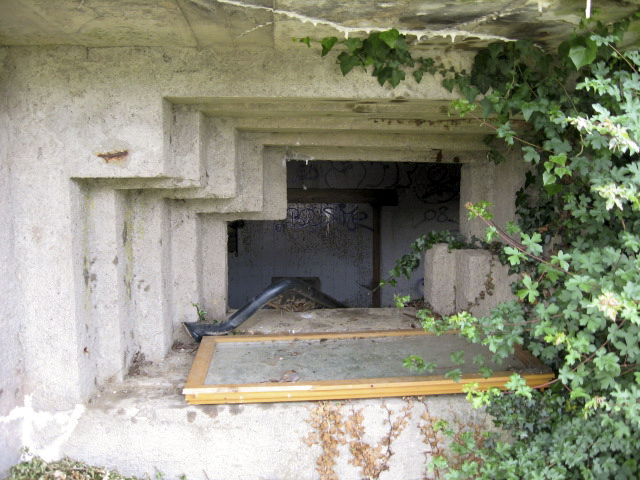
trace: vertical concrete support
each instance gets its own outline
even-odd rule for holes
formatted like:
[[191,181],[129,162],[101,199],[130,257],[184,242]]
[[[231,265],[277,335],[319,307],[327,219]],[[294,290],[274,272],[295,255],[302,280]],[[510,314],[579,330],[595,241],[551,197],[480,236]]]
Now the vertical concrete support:
[[443,315],[450,315],[455,312],[456,306],[456,258],[455,253],[449,251],[448,244],[443,243],[435,245],[425,253],[424,260],[424,298],[433,308],[435,313]]
[[202,304],[207,312],[207,319],[223,320],[226,316],[228,289],[227,223],[217,215],[199,215],[199,241],[201,256],[199,275],[199,283],[202,288]]
[[514,299],[510,287],[512,280],[508,274],[508,267],[501,265],[497,257],[487,251],[477,249],[455,250],[449,253],[447,244],[437,244],[425,253],[425,282],[424,299],[433,307],[435,312],[444,315],[450,315],[456,312],[467,311],[477,316],[486,316],[497,304]]
[[[22,327],[21,323],[25,317],[18,280],[19,274],[15,253],[15,242],[14,219],[17,203],[15,196],[11,157],[8,152],[10,141],[9,129],[10,121],[8,113],[4,84],[7,80],[3,67],[4,61],[8,53],[8,49],[0,49],[0,231],[0,328],[2,332],[0,336],[0,417],[6,416],[13,408],[22,404],[24,396],[23,389],[24,353],[22,344],[19,340]],[[5,478],[8,468],[19,460],[21,419],[3,424],[0,428],[4,433],[0,436],[0,478]]]
[[456,311],[466,310],[476,316],[484,316],[489,314],[490,310],[501,302],[508,301],[513,298],[510,288],[510,280],[508,274],[508,267],[502,266],[497,258],[489,252],[484,250],[471,250],[459,250],[455,251],[457,268],[456,283]]
[[[81,377],[82,348],[78,340],[79,332],[84,326],[77,314],[75,293],[81,284],[81,263],[74,253],[79,225],[74,220],[80,207],[81,197],[76,186],[52,165],[47,175],[38,166],[47,162],[44,158],[35,162],[29,154],[39,155],[26,143],[23,154],[14,160],[16,185],[15,198],[19,200],[19,206],[14,210],[15,252],[22,306],[21,313],[22,328],[20,338],[24,353],[24,394],[33,394],[34,408],[63,409],[86,400],[91,391],[86,378]],[[24,133],[30,139],[37,137],[37,132]]]
[[471,163],[463,165],[461,171],[460,202],[460,232],[465,238],[470,239],[475,236],[481,239],[485,238],[485,225],[480,219],[468,220],[468,211],[464,205],[469,202],[474,203],[482,201],[495,202],[495,186],[500,184],[495,183],[495,163],[486,161],[475,163]]
[[83,353],[80,364],[82,376],[90,382],[89,389],[101,384],[114,375],[121,376],[124,366],[123,353],[126,339],[122,335],[120,303],[119,244],[121,240],[118,216],[120,192],[108,187],[89,186],[81,188],[85,194],[82,212],[82,239],[81,246],[82,278],[81,293],[77,294],[78,300],[78,308],[84,321],[84,328],[80,328],[78,339]]
[[177,202],[171,202],[171,220],[170,229],[171,239],[172,281],[173,296],[174,328],[182,328],[180,323],[197,320],[196,313],[193,303],[201,303],[201,293],[199,292],[198,273],[201,264],[200,260],[198,237],[198,216],[190,210]]
[[171,299],[167,295],[166,281],[170,282],[171,275],[170,262],[171,243],[169,233],[169,210],[165,200],[159,199],[150,193],[140,192],[132,192],[131,197],[134,215],[132,244],[133,254],[133,274],[130,285],[132,300],[132,314],[135,325],[136,336],[140,351],[149,360],[158,361],[162,359],[171,346],[173,333]]
[[139,347],[136,342],[135,323],[132,313],[133,311],[131,287],[132,283],[134,262],[133,240],[134,224],[134,215],[129,192],[123,192],[116,196],[116,215],[115,219],[117,244],[117,261],[118,314],[120,322],[120,329],[119,336],[121,348],[120,354],[122,359],[122,369],[116,374],[116,378],[120,379],[125,375],[125,371]]
[[481,301],[489,294],[493,294],[493,284],[491,274],[491,269],[492,257],[491,253],[483,250],[455,250],[456,264],[456,311],[469,311],[476,314]]
[[494,197],[494,206],[493,210],[495,223],[500,226],[504,226],[508,222],[516,221],[515,209],[516,195],[519,189],[523,188],[526,178],[526,172],[531,169],[531,165],[522,159],[522,155],[516,152],[506,161],[495,166],[494,179],[494,183],[497,187]]
[[492,204],[491,210],[494,215],[494,220],[501,228],[508,222],[515,220],[515,205],[516,193],[524,185],[525,175],[530,166],[523,160],[521,155],[516,152],[504,162],[497,165],[491,162],[472,163],[463,165],[461,173],[460,210],[460,229],[462,234],[469,239],[474,235],[479,238],[485,238],[485,224],[478,219],[468,220],[468,212],[464,205],[468,202],[475,203],[486,200]]

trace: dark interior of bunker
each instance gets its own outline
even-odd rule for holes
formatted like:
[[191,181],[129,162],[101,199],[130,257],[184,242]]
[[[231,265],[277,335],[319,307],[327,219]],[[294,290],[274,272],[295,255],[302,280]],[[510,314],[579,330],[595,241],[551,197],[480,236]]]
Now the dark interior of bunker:
[[430,231],[459,231],[460,164],[399,162],[395,163],[291,160],[287,162],[287,211],[285,219],[274,221],[237,221],[228,223],[229,309],[240,308],[267,286],[280,278],[291,277],[305,281],[349,307],[389,307],[394,305],[393,293],[411,294],[413,298],[422,298],[424,277],[421,267],[408,280],[402,279],[395,288],[375,288],[417,237]]

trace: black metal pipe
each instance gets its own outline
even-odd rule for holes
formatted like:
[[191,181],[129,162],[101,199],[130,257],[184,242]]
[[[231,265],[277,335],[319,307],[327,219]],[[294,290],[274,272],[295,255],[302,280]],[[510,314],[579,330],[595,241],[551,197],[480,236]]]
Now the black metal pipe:
[[203,336],[216,335],[222,335],[227,333],[236,328],[249,318],[272,299],[282,293],[291,290],[319,304],[328,308],[346,308],[344,305],[333,298],[316,289],[307,283],[295,278],[285,278],[273,283],[262,292],[251,300],[244,306],[229,317],[224,323],[218,324],[187,322],[182,322],[189,334],[196,342],[200,342]]

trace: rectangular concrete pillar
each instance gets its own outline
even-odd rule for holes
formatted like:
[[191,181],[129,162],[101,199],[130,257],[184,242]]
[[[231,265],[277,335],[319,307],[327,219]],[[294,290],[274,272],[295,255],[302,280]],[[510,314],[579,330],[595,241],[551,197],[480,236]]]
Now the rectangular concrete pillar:
[[469,249],[465,250],[456,250],[457,273],[456,278],[456,311],[468,311],[476,316],[487,316],[491,310],[501,302],[512,300],[513,296],[510,289],[510,280],[508,274],[508,267],[501,265],[498,259],[488,251],[477,249]]
[[516,193],[524,185],[526,172],[531,167],[517,154],[512,154],[506,161],[496,165],[491,162],[484,162],[465,164],[461,170],[460,209],[460,231],[468,240],[474,235],[479,238],[484,238],[486,225],[480,219],[468,220],[468,211],[464,205],[468,202],[475,203],[486,201],[492,204],[490,209],[494,216],[493,220],[499,227],[504,228],[505,224],[516,219],[515,212]]
[[460,249],[449,252],[447,244],[437,244],[425,253],[425,281],[424,298],[433,308],[436,313],[447,315],[457,312],[468,311],[476,316],[484,316],[489,314],[490,310],[502,302],[513,300],[510,284],[513,280],[508,276],[508,267],[501,265],[497,257],[486,250],[476,249]]
[[[0,406],[0,417],[6,416],[15,407],[21,405],[24,400],[23,384],[24,374],[24,351],[22,342],[16,340],[20,338],[21,323],[26,316],[22,305],[19,284],[19,273],[15,251],[14,215],[18,206],[18,200],[15,196],[11,157],[7,153],[9,142],[9,115],[6,107],[7,99],[3,86],[7,80],[0,66],[0,206],[0,279],[0,328],[2,332],[0,336]],[[0,479],[8,476],[8,468],[19,461],[20,457],[22,419],[17,419],[11,422],[4,422],[0,428],[3,433],[0,437]],[[0,50],[0,65],[2,65],[8,49]]]
[[480,303],[488,294],[492,293],[491,270],[491,253],[483,250],[473,250],[455,250],[456,262],[456,311],[468,311],[475,313]]
[[440,243],[435,245],[424,254],[424,298],[433,308],[434,312],[443,315],[450,315],[455,312],[456,306],[456,256],[453,252],[449,252],[448,244],[444,243]]
[[199,275],[199,283],[201,287],[201,300],[207,313],[207,320],[221,320],[225,319],[227,312],[228,284],[227,222],[215,215],[204,214],[199,216],[199,241],[201,256]]
[[198,277],[201,261],[198,238],[199,234],[198,215],[184,206],[182,202],[171,202],[171,223],[170,227],[171,239],[171,263],[172,267],[171,280],[173,291],[173,319],[174,327],[178,332],[182,331],[182,322],[189,322],[197,320],[196,310],[193,303],[202,303]]
[[[72,405],[86,400],[92,388],[87,379],[81,377],[82,348],[77,340],[84,324],[76,309],[76,286],[80,284],[81,263],[74,253],[80,225],[76,221],[78,211],[81,207],[82,195],[74,183],[54,173],[46,175],[27,167],[23,170],[21,157],[14,160],[14,177],[17,181],[14,196],[17,204],[14,213],[15,253],[18,288],[21,314],[20,323],[20,340],[24,353],[23,393],[32,395],[35,408],[65,409]],[[33,138],[37,138],[37,133],[33,131]]]
[[121,377],[125,366],[123,355],[127,339],[122,335],[121,312],[121,295],[120,250],[122,241],[121,226],[118,221],[123,194],[111,188],[90,185],[85,188],[85,199],[82,214],[82,249],[81,253],[82,271],[82,288],[78,295],[79,303],[84,321],[84,328],[80,328],[78,339],[82,348],[82,376],[91,377],[93,386],[100,385],[113,376]]
[[136,339],[140,352],[144,354],[146,359],[157,361],[161,360],[170,348],[173,339],[172,302],[165,282],[170,282],[171,274],[171,264],[170,259],[171,245],[169,211],[167,202],[148,192],[132,192],[131,197],[134,214],[132,243],[133,255],[133,272],[129,286],[132,298],[132,318],[135,323]]
[[486,161],[475,163],[464,164],[461,169],[460,202],[460,232],[465,238],[469,240],[474,236],[481,239],[485,239],[485,233],[486,225],[479,219],[468,220],[468,211],[464,204],[469,202],[474,204],[483,201],[487,201],[494,204],[496,194],[495,189],[498,184],[494,183],[495,179],[495,163]]

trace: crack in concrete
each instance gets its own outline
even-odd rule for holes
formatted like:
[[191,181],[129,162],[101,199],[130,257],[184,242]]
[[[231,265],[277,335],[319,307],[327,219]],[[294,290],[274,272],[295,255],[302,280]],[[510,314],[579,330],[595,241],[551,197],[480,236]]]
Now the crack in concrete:
[[[500,11],[491,13],[466,22],[463,22],[458,25],[458,27],[464,27],[467,25],[471,25],[476,27],[481,25],[509,15],[520,8],[524,8],[525,6],[531,2],[528,0],[518,0],[512,2]],[[540,12],[540,2],[538,2],[538,8]]]
[[[186,14],[186,13],[178,0],[174,0],[176,6],[180,12],[188,27],[190,32],[194,39],[197,47],[201,47],[200,41],[199,41],[198,37],[194,31],[190,21],[189,20]],[[196,2],[191,2],[194,3]]]
[[[335,29],[343,34],[347,38],[352,34],[363,32],[369,34],[374,31],[380,31],[388,29],[381,27],[348,27],[336,22],[324,19],[312,17],[294,11],[284,10],[273,7],[249,4],[239,0],[215,0],[219,3],[243,8],[259,10],[271,12],[275,15],[281,15],[305,23],[311,23],[314,27],[318,25],[324,25]],[[453,29],[433,30],[397,29],[401,34],[408,35],[415,35],[420,42],[423,38],[450,37],[454,43],[457,37],[465,38],[470,37],[477,38],[481,40],[504,41],[513,41],[513,39],[497,35],[474,33]]]
[[238,35],[237,38],[240,38],[254,31],[267,26],[272,25],[275,23],[273,22],[266,22],[268,23],[261,24],[244,32]]

